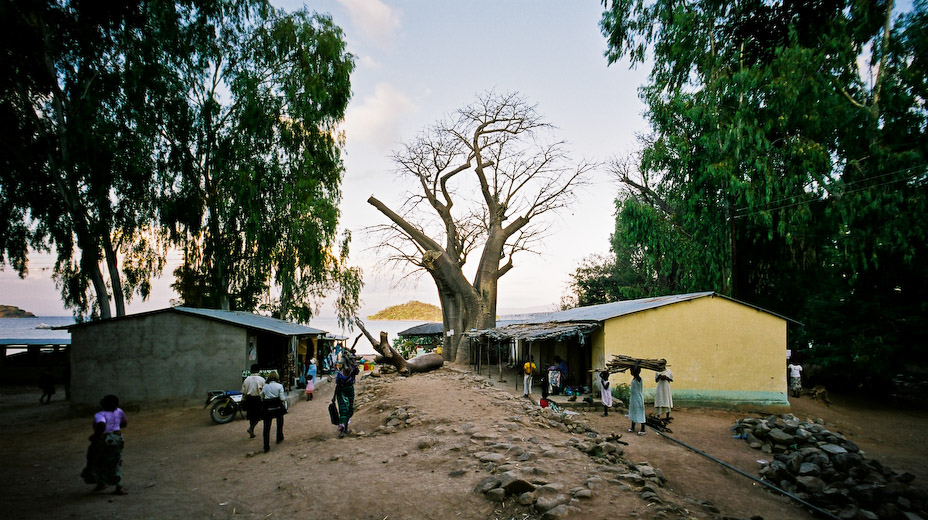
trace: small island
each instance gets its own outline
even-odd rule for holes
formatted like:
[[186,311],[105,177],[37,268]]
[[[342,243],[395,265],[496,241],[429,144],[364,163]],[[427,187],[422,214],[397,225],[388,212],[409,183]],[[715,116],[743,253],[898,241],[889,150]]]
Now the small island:
[[368,320],[409,320],[438,322],[442,321],[441,309],[437,306],[417,301],[412,301],[402,304],[388,307],[373,315],[368,316]]
[[0,318],[35,318],[36,316],[32,313],[19,308],[14,306],[6,305],[0,305]]

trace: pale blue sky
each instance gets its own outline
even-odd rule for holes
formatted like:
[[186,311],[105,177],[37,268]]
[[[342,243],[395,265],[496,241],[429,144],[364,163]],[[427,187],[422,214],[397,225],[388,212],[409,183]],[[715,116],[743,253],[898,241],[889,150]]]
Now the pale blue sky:
[[[362,293],[362,316],[387,306],[415,299],[437,304],[436,290],[428,277],[395,285],[396,274],[379,268],[383,260],[365,251],[371,240],[361,231],[366,226],[385,223],[385,218],[365,202],[370,194],[397,208],[404,190],[397,182],[389,156],[393,150],[442,117],[474,100],[476,94],[487,90],[518,91],[558,128],[557,136],[567,141],[573,160],[602,161],[635,148],[635,134],[647,131],[636,89],[645,81],[648,70],[630,70],[620,63],[608,68],[603,53],[606,44],[597,26],[602,10],[600,1],[537,1],[330,0],[305,4],[312,10],[329,13],[346,34],[349,49],[358,59],[352,82],[353,95],[346,122],[346,174],[343,185],[342,226],[353,231],[352,262],[364,268],[366,285]],[[567,289],[569,275],[583,258],[594,253],[606,253],[613,226],[613,202],[618,187],[602,167],[593,172],[575,207],[553,218],[551,233],[539,255],[516,256],[516,268],[501,280],[498,306],[501,313],[552,308]],[[41,315],[68,315],[50,278],[51,259],[36,257],[26,280],[19,280],[8,266],[0,274],[0,304],[13,304]],[[173,295],[168,275],[157,282],[151,300],[129,304],[130,314],[168,306]],[[275,4],[288,10],[304,6],[303,2],[277,0]],[[173,255],[168,274],[180,259]],[[332,315],[331,307],[323,307],[321,315]]]

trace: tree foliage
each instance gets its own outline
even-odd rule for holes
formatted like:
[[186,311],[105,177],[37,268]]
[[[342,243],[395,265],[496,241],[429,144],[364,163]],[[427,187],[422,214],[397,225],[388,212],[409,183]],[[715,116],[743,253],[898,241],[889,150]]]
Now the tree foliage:
[[195,42],[191,54],[173,63],[181,86],[170,110],[180,114],[165,130],[158,165],[170,180],[161,215],[184,254],[184,264],[177,272],[175,287],[188,304],[229,309],[253,309],[265,302],[271,286],[280,292],[269,308],[279,316],[305,321],[314,313],[314,305],[329,289],[342,288],[336,304],[341,318],[349,319],[357,308],[361,272],[346,265],[348,236],[337,242],[343,143],[338,130],[349,99],[353,57],[346,52],[343,34],[330,17],[301,11],[289,14],[273,10],[263,2],[234,3],[216,17],[216,38]]
[[894,11],[892,1],[856,2],[664,1],[621,0],[607,3],[601,25],[608,42],[607,60],[612,64],[625,56],[633,65],[653,56],[653,71],[642,91],[653,132],[630,168],[625,161],[612,165],[623,186],[613,245],[615,253],[635,257],[646,292],[654,294],[714,289],[799,319],[806,327],[792,335],[795,346],[813,343],[818,360],[844,370],[871,370],[883,376],[906,361],[925,361],[923,288],[927,273],[914,259],[925,249],[926,202],[925,3],[919,0],[907,14]]
[[[563,142],[550,138],[551,126],[518,94],[490,92],[438,123],[404,146],[394,157],[400,176],[411,181],[414,188],[399,211],[395,211],[373,196],[368,201],[389,219],[390,223],[375,228],[383,234],[382,244],[392,251],[391,259],[425,270],[435,281],[441,303],[444,329],[456,333],[445,337],[443,357],[458,362],[470,362],[467,344],[461,342],[461,331],[495,326],[498,280],[514,267],[516,254],[532,250],[543,237],[545,228],[544,216],[563,207],[572,200],[573,190],[588,169],[588,165],[569,166]],[[471,280],[465,273],[465,265],[473,253],[479,255]]]
[[347,265],[349,235],[337,236],[342,168],[340,124],[349,98],[353,57],[346,52],[343,34],[328,16],[299,12],[286,14],[263,0],[76,2],[47,0],[38,2],[12,1],[2,4],[4,67],[13,73],[0,78],[3,164],[0,179],[0,260],[26,274],[28,249],[57,251],[56,275],[66,304],[80,314],[109,317],[111,297],[118,315],[124,313],[123,298],[149,294],[151,277],[161,273],[168,244],[182,248],[185,263],[174,273],[182,301],[190,305],[253,310],[262,306],[282,317],[307,321],[318,301],[332,289],[341,289],[335,303],[341,318],[349,319],[357,308],[361,272]]
[[[54,271],[65,304],[79,316],[111,316],[111,298],[118,316],[125,313],[124,300],[137,294],[148,297],[151,276],[159,273],[163,263],[163,247],[151,225],[155,213],[152,147],[160,116],[148,103],[164,89],[164,57],[173,53],[173,41],[160,35],[172,32],[174,4],[142,1],[112,3],[49,1],[7,1],[0,6],[3,77],[0,81],[0,120],[2,124],[0,182],[0,264],[9,261],[22,277],[28,270],[28,248],[58,253]],[[122,255],[121,270],[116,256]]]

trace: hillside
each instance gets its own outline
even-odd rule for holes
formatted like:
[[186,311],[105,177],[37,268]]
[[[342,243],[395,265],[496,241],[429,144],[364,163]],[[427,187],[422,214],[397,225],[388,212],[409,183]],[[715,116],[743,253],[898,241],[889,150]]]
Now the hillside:
[[14,306],[6,305],[0,305],[0,318],[32,318],[37,317],[32,313],[24,310]]
[[388,307],[373,315],[367,317],[371,320],[407,320],[430,321],[437,322],[442,320],[441,309],[437,306],[417,301],[412,301],[402,304]]

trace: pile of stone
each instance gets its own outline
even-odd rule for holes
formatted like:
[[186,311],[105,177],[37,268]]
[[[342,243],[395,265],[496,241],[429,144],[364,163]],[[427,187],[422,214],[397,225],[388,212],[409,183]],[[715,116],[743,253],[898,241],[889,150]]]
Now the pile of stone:
[[737,421],[731,428],[737,438],[742,438],[754,448],[773,455],[773,460],[764,463],[759,473],[764,480],[844,519],[910,518],[928,518],[928,492],[912,484],[915,477],[909,473],[896,472],[865,455],[858,446],[839,433],[831,432],[825,428],[821,419],[801,421],[791,414],[758,418],[747,418]]

